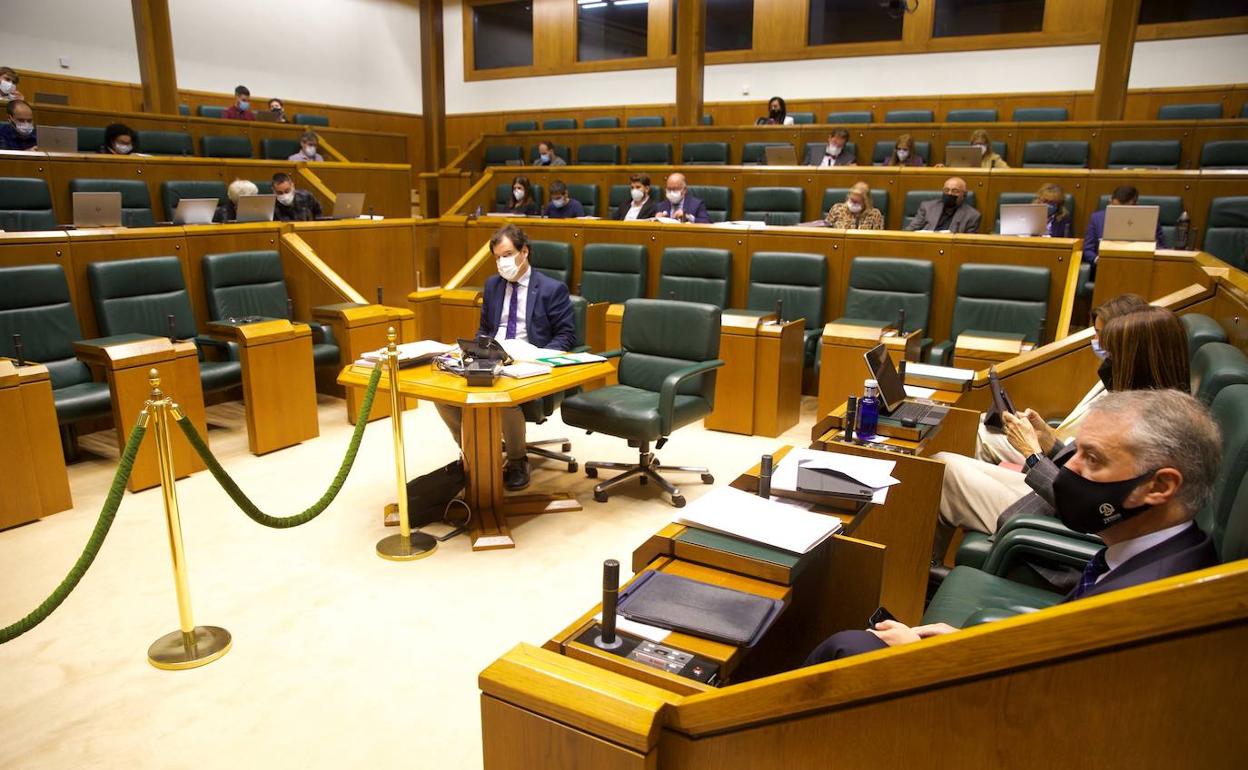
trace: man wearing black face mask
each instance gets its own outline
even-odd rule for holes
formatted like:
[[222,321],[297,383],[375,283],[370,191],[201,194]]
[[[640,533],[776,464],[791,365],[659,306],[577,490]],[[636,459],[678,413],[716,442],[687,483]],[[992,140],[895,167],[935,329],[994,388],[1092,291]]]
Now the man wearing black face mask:
[[[1220,563],[1212,539],[1192,521],[1212,492],[1221,457],[1221,433],[1204,406],[1190,395],[1174,390],[1139,390],[1110,393],[1092,405],[1076,439],[1076,453],[1059,471],[1053,486],[1054,506],[1061,521],[1075,531],[1099,535],[1106,544],[1086,566],[1076,586],[1061,601],[1068,602],[1212,566]],[[892,620],[879,623],[872,630],[839,632],[826,640],[807,658],[808,665],[958,631],[944,622],[913,628]]]
[[908,231],[928,231],[960,233],[978,233],[981,219],[981,213],[966,202],[967,194],[967,186],[965,180],[955,177],[945,181],[941,198],[923,202],[910,222],[904,229]]

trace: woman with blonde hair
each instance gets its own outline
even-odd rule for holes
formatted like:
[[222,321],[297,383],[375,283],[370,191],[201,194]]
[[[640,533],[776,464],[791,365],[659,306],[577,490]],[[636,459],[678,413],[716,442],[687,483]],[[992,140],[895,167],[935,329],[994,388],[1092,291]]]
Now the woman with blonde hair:
[[849,188],[845,201],[836,203],[827,211],[826,222],[828,227],[843,229],[872,230],[884,230],[883,214],[873,204],[868,183],[861,181]]
[[1052,237],[1073,238],[1073,225],[1070,213],[1065,206],[1065,194],[1063,189],[1060,185],[1053,183],[1046,183],[1039,188],[1033,203],[1047,205],[1047,221],[1046,234]]
[[990,169],[996,168],[1005,169],[1009,167],[999,154],[993,151],[992,143],[986,130],[982,129],[977,129],[972,132],[970,139],[971,145],[980,149],[981,155],[980,167]]

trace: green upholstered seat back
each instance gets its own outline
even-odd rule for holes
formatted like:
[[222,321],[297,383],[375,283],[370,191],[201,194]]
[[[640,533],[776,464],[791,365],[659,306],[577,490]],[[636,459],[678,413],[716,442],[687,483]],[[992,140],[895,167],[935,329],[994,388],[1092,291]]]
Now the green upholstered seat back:
[[1221,390],[1230,385],[1248,383],[1248,358],[1237,348],[1225,342],[1208,342],[1195,351],[1191,358],[1191,393],[1205,404],[1211,404]]
[[884,116],[884,123],[930,123],[935,121],[933,110],[916,109],[888,110]]
[[178,114],[185,116],[190,116],[190,108],[188,104],[178,104]]
[[328,116],[316,114],[300,113],[295,113],[292,118],[294,123],[300,125],[306,125],[326,127],[330,126],[330,120]]
[[580,292],[589,302],[622,303],[630,299],[643,297],[645,293],[648,256],[646,246],[637,244],[596,243],[584,245],[582,259],[582,274]]
[[1029,141],[1024,144],[1022,163],[1023,167],[1058,168],[1084,168],[1088,167],[1089,151],[1089,141]]
[[189,133],[183,132],[147,130],[138,130],[136,140],[136,147],[140,152],[157,155],[194,156],[195,152],[192,138]]
[[[552,149],[555,155],[564,160],[566,164],[571,161],[572,157],[570,148],[566,145],[557,144],[553,144]],[[536,163],[540,155],[538,145],[534,144],[529,151],[529,163]]]
[[576,155],[576,164],[583,165],[616,165],[620,163],[621,153],[619,144],[583,144],[578,147]]
[[661,261],[659,288],[659,297],[666,300],[672,297],[679,301],[710,304],[722,309],[728,305],[730,295],[731,253],[725,249],[689,247],[669,247],[664,250]]
[[170,180],[161,183],[161,200],[164,211],[164,221],[171,221],[179,201],[184,198],[214,198],[218,201],[218,205],[223,205],[227,199],[227,192],[226,183],[219,181],[197,180]]
[[253,184],[255,184],[257,188],[257,194],[273,194],[273,183],[271,179],[264,179],[262,180],[251,180]]
[[[820,161],[827,145],[826,141],[818,142],[807,142],[802,155],[798,160],[803,162],[813,157],[816,162]],[[857,157],[857,146],[855,142],[849,141],[845,143],[844,152]]]
[[665,119],[661,116],[635,116],[626,118],[626,128],[661,127],[665,125]]
[[773,225],[797,225],[802,221],[804,210],[804,190],[799,187],[749,187],[745,189],[743,220],[763,221]]
[[826,264],[824,255],[807,253],[758,251],[751,256],[747,309],[773,311],[777,300],[783,300],[785,319],[805,318],[805,329],[823,328],[823,312],[826,290]]
[[1143,168],[1178,169],[1181,158],[1181,142],[1177,140],[1125,140],[1110,142],[1107,164],[1109,169],[1124,168]]
[[682,144],[682,163],[690,165],[727,165],[730,157],[729,143],[724,142],[693,142]]
[[266,138],[261,140],[261,150],[262,158],[284,160],[299,152],[301,148],[300,140],[291,138]]
[[104,145],[105,141],[106,129],[102,127],[77,127],[77,148],[79,152],[96,152]]
[[278,251],[269,250],[210,254],[203,257],[202,268],[209,318],[213,320],[254,315],[286,319],[288,292]]
[[1227,140],[1206,142],[1202,147],[1200,161],[1200,168],[1223,168],[1248,169],[1248,139],[1244,140]]
[[1227,336],[1225,330],[1211,317],[1197,313],[1186,313],[1179,318],[1184,327],[1188,342],[1189,360],[1193,360],[1200,347],[1211,342],[1227,342]]
[[956,340],[957,336],[968,330],[1020,334],[1029,342],[1037,342],[1046,319],[1050,280],[1050,270],[1046,267],[1026,267],[1009,265],[965,264],[960,267],[952,324],[951,339]]
[[538,126],[537,121],[533,120],[518,120],[505,123],[505,132],[520,132],[537,130]]
[[[512,182],[499,183],[496,187],[496,203],[501,207],[509,206],[514,200],[512,193]],[[534,199],[539,205],[544,204],[544,187],[540,184],[532,183],[531,186]]]
[[585,214],[588,216],[598,216],[598,186],[595,184],[582,184],[567,184],[569,195],[574,199],[581,203]]
[[[609,189],[609,196],[608,200],[609,206],[608,214],[609,218],[616,218],[620,205],[631,205],[631,185],[626,184],[622,185],[612,185]],[[650,199],[657,205],[663,198],[662,187],[652,184],[650,188]]]
[[43,178],[0,177],[0,230],[16,231],[56,230],[57,224],[47,183]]
[[533,268],[545,275],[566,285],[570,285],[573,266],[573,252],[571,244],[562,242],[537,240],[529,242],[529,261]]
[[626,157],[629,164],[670,164],[672,160],[672,145],[668,143],[637,143],[628,145]]
[[713,116],[709,114],[703,114],[700,119],[700,124],[702,125],[709,126],[714,124]]
[[829,124],[849,124],[872,123],[874,120],[873,113],[869,111],[837,111],[828,113],[826,121]]
[[[992,151],[1001,157],[1002,160],[1008,160],[1008,146],[1006,142],[993,140],[991,143]],[[949,147],[962,146],[970,146],[971,142],[968,140],[951,140],[946,143],[946,155],[947,157]]]
[[64,270],[57,263],[0,268],[0,356],[16,357],[13,334],[21,334],[25,360],[47,365],[53,389],[92,381],[88,367],[76,359],[71,343],[83,337],[72,305]]
[[[850,188],[825,188],[823,195],[820,214],[825,216],[833,205],[845,201]],[[883,218],[887,222],[889,207],[889,198],[887,190],[877,189],[871,189],[871,196],[872,204],[880,211]]]
[[154,218],[147,183],[141,180],[117,179],[72,179],[69,186],[70,194],[78,192],[120,192],[122,199],[122,224],[127,227],[150,227],[154,225]]
[[[921,204],[927,201],[940,199],[943,194],[943,190],[911,190],[906,193],[903,202],[903,211],[902,228],[906,227],[917,213]],[[965,201],[974,208],[978,209],[977,198],[973,190],[968,190]],[[1028,201],[1035,196],[1028,194]]]
[[[994,232],[1000,232],[1000,209],[1001,205],[1032,204],[1035,200],[1035,194],[1028,192],[1003,192],[998,196],[997,208],[994,226]],[[1071,219],[1075,218],[1075,200],[1073,194],[1065,193],[1064,204]]]
[[905,309],[907,330],[918,328],[925,331],[929,321],[934,270],[931,261],[864,256],[854,258],[851,264],[845,303],[844,317],[848,319],[867,320],[889,325],[897,320],[899,309]]
[[1223,563],[1248,558],[1248,474],[1241,479],[1228,512],[1227,522],[1219,544],[1219,554]]
[[[688,185],[688,192],[703,201],[707,208],[708,214],[712,222],[722,222],[728,219],[732,206],[732,191],[730,187],[724,186]],[[661,191],[657,200],[663,200]]]
[[1232,511],[1238,509],[1242,517],[1246,501],[1237,500],[1244,479],[1248,474],[1248,384],[1231,384],[1222,389],[1213,400],[1209,411],[1222,432],[1222,457],[1214,487],[1212,498],[1197,515],[1196,521],[1214,540],[1215,544],[1220,544],[1226,532]]
[[618,117],[602,116],[604,117],[592,117],[584,119],[584,127],[588,129],[593,128],[618,128],[620,124]]
[[574,294],[569,296],[569,300],[573,313],[575,346],[586,345],[586,327],[587,309],[588,303],[584,297]]
[[788,112],[787,115],[793,118],[794,124],[799,125],[805,125],[814,124],[815,120],[814,112],[806,112]]
[[[1177,225],[1184,208],[1183,199],[1179,196],[1140,195],[1137,202],[1138,205],[1155,205],[1159,207],[1159,220],[1165,240],[1167,244],[1174,244],[1176,240]],[[1109,194],[1104,194],[1099,197],[1097,210],[1104,210],[1109,204],[1110,198]]]
[[[621,357],[618,373],[620,384],[658,393],[664,380],[669,374],[692,364],[715,359],[719,352],[721,316],[720,308],[704,303],[643,299],[632,299],[625,303],[621,332],[621,347],[625,352]],[[684,395],[700,395],[708,401],[713,401],[715,372],[687,379],[679,386],[678,393]]]
[[201,154],[206,157],[231,158],[251,158],[253,153],[251,142],[248,137],[229,135],[220,136],[204,135],[200,139]]
[[[872,154],[872,164],[881,166],[893,153],[896,144],[895,140],[882,140],[874,143]],[[930,146],[930,141],[914,141],[913,152],[927,163],[931,163]]]
[[998,111],[994,108],[972,108],[970,109],[960,109],[950,110],[945,117],[945,122],[997,122],[998,118]]
[[168,316],[174,315],[174,332],[179,339],[194,338],[197,330],[179,259],[171,256],[90,263],[87,268],[88,277],[100,332],[106,336],[131,333],[165,336],[169,334]]
[[1063,107],[1028,107],[1013,109],[1012,120],[1016,122],[1062,122],[1068,120],[1068,109]]
[[542,121],[542,130],[568,130],[577,128],[577,121],[573,118],[556,118]]
[[1203,250],[1241,270],[1248,269],[1248,196],[1217,197],[1211,201],[1203,243]]
[[486,166],[493,165],[504,165],[509,161],[523,161],[523,152],[521,147],[509,145],[492,145],[485,148],[484,157],[484,163]]
[[1222,104],[1216,103],[1184,104],[1163,105],[1158,108],[1157,120],[1187,120],[1220,119],[1222,115]]
[[765,151],[767,147],[787,147],[792,148],[793,144],[786,142],[748,142],[743,145],[741,165],[758,165],[765,164]]
[[208,105],[201,105],[197,108],[197,112],[200,117],[211,118],[224,118],[226,108],[224,107]]

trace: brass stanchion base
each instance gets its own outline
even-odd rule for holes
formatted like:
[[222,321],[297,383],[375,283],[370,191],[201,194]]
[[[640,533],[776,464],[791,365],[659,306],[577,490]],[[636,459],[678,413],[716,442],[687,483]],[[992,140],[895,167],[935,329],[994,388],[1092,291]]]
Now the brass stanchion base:
[[223,628],[212,626],[196,626],[190,634],[185,634],[180,630],[162,636],[149,647],[148,656],[149,661],[154,667],[165,670],[184,670],[203,666],[224,656],[230,650],[232,638],[229,632]]
[[436,549],[438,544],[436,539],[426,533],[412,532],[406,539],[400,532],[384,538],[378,542],[376,547],[377,553],[381,558],[394,561],[409,561],[423,558],[432,554]]

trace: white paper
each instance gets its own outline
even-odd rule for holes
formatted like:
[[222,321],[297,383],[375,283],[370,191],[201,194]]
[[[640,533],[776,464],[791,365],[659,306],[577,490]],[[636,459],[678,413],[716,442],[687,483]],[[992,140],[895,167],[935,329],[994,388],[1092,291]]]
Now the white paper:
[[539,348],[524,340],[516,339],[509,340],[498,340],[504,349],[516,361],[533,363],[544,357],[550,357],[564,355],[566,351]]
[[840,529],[842,524],[837,518],[794,508],[730,487],[719,487],[707,493],[681,511],[674,522],[738,537],[782,549],[800,555],[808,552]]
[[926,364],[907,362],[906,367],[907,374],[956,380],[972,380],[975,374],[974,370]]
[[914,398],[930,399],[936,393],[936,389],[909,385],[905,385],[904,390],[907,397]]
[[774,469],[771,483],[772,489],[797,492],[797,474],[799,465],[830,469],[844,473],[860,483],[876,490],[872,498],[874,504],[883,504],[886,500],[888,488],[900,482],[891,475],[896,465],[896,461],[879,459],[819,450],[797,448],[789,452]]
[[[456,349],[458,345],[445,343],[435,340],[423,340],[414,342],[396,345],[400,363],[416,360],[429,359]],[[384,360],[388,349],[384,347],[377,350],[363,353],[360,360],[370,362],[370,363]]]
[[547,365],[532,363],[526,363],[522,362],[509,365],[503,367],[501,372],[503,376],[518,379],[522,379],[550,373],[553,368]]
[[[617,630],[629,633],[660,644],[671,634],[670,630],[649,625],[634,621],[617,614],[616,624]],[[596,614],[594,619],[600,623],[602,622],[602,612]]]

